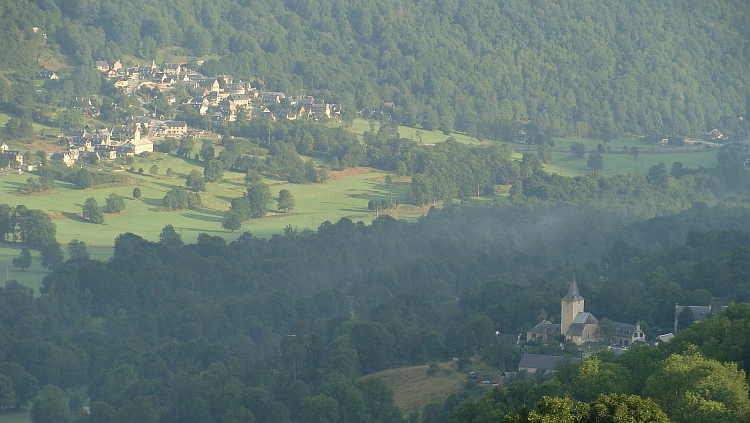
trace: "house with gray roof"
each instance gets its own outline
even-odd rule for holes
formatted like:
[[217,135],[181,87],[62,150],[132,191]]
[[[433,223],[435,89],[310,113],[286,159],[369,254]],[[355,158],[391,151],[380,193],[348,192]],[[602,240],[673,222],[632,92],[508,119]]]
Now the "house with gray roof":
[[525,371],[532,374],[542,369],[547,372],[554,372],[559,364],[562,364],[568,361],[576,363],[581,362],[581,359],[577,357],[573,357],[553,356],[533,354],[524,354],[521,359],[518,366],[520,371]]
[[646,342],[645,336],[638,322],[634,325],[618,322],[614,322],[614,340],[615,344],[621,347],[627,347],[637,342]]
[[541,322],[532,328],[527,331],[527,342],[530,342],[538,340],[545,341],[550,337],[556,337],[561,335],[560,324],[556,324],[549,321],[550,320],[546,320]]
[[680,306],[679,304],[675,304],[674,331],[676,334],[682,328],[678,327],[678,319],[680,315],[684,310],[688,310],[693,313],[694,318],[693,321],[699,321],[708,318],[712,316],[712,306]]

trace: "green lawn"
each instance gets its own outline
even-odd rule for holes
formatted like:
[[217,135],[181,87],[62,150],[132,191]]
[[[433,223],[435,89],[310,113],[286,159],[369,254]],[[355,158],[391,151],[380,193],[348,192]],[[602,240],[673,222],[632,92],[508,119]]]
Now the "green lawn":
[[[41,280],[50,272],[41,266],[40,261],[39,252],[35,250],[31,250],[32,259],[32,263],[30,268],[23,271],[12,266],[12,260],[20,255],[21,247],[11,244],[0,244],[0,271],[2,274],[0,280],[11,280],[15,279],[24,285],[33,288],[36,295],[39,295],[39,288],[41,285]],[[0,285],[5,285],[3,281]]]
[[0,413],[0,423],[31,423],[30,412],[31,411],[25,410],[18,412],[14,412]]
[[[33,131],[36,133],[35,138],[38,134],[38,132],[42,131],[46,133],[55,133],[55,134],[59,132],[59,128],[55,128],[44,125],[34,122],[32,125]],[[3,128],[12,117],[12,116],[0,111],[0,128]],[[23,151],[31,149],[27,144],[25,150],[23,146],[17,142],[7,141],[6,142],[11,148],[15,148]]]
[[[666,164],[667,172],[671,169],[673,162],[681,162],[685,167],[696,168],[701,166],[710,168],[717,166],[716,150],[698,152],[660,153],[641,153],[637,159],[627,154],[603,154],[605,176],[613,176],[619,174],[632,174],[638,172],[644,174],[648,172],[649,168],[662,162]],[[588,152],[584,158],[571,160],[571,153],[552,153],[554,159],[552,164],[544,166],[547,171],[567,176],[578,176],[586,173],[590,170],[586,167],[588,156]]]
[[[157,211],[166,192],[176,186],[184,186],[184,177],[190,170],[199,168],[198,163],[160,154],[147,159],[136,158],[134,167],[148,170],[152,164],[158,165],[161,176],[128,173],[141,189],[142,197],[139,201],[132,198],[133,185],[79,190],[67,183],[59,182],[55,193],[28,197],[15,195],[15,190],[26,182],[28,174],[0,174],[0,202],[14,206],[20,204],[50,212],[53,222],[57,224],[57,240],[64,244],[73,239],[83,240],[90,246],[111,247],[117,235],[129,231],[155,241],[164,225],[171,224],[180,232],[186,242],[194,242],[201,232],[233,239],[243,231],[229,232],[221,228],[222,218],[232,199],[241,196],[245,189],[243,175],[225,171],[225,181],[208,185],[208,191],[200,194],[205,205],[200,209],[169,212]],[[325,220],[336,221],[343,217],[370,222],[373,218],[366,206],[371,198],[388,197],[388,189],[383,182],[385,173],[363,168],[362,173],[345,176],[333,171],[333,179],[323,184],[297,185],[271,179],[266,179],[275,198],[281,188],[288,189],[296,199],[296,206],[291,213],[270,212],[267,217],[246,222],[241,230],[251,232],[257,236],[266,237],[283,232],[283,228],[288,225],[304,228],[316,227]],[[93,197],[102,205],[111,191],[126,198],[126,211],[118,215],[105,215],[105,223],[100,225],[85,222],[79,216],[83,204],[87,198]],[[405,204],[409,183],[405,181],[395,185],[393,194],[404,205],[400,208],[406,211],[412,208]],[[180,176],[169,180],[163,176],[169,166]]]
[[[398,129],[399,135],[403,138],[407,138],[419,141],[416,131],[420,131],[422,142],[428,144],[433,144],[445,141],[449,136],[444,134],[440,131],[427,131],[422,129],[400,125]],[[486,140],[480,143],[477,139],[468,136],[464,134],[454,132],[450,135],[459,142],[470,145],[490,145],[499,142],[494,140]],[[363,119],[355,119],[353,123],[348,129],[355,134],[361,135],[366,131],[370,131],[370,121]],[[379,128],[380,122],[375,122],[376,131]],[[333,127],[341,124],[339,123],[332,123]]]
[[[332,172],[330,180],[323,184],[297,185],[269,178],[264,180],[270,187],[274,199],[268,217],[246,221],[240,231],[228,232],[221,227],[223,215],[233,198],[240,197],[245,190],[244,175],[225,171],[223,182],[208,184],[207,192],[200,193],[204,206],[198,209],[168,212],[159,211],[165,193],[176,186],[184,186],[184,176],[194,169],[201,169],[200,163],[158,153],[148,158],[136,158],[133,167],[147,171],[155,163],[159,168],[159,176],[128,172],[135,184],[131,185],[78,190],[71,184],[58,181],[55,193],[25,197],[16,194],[16,189],[24,184],[29,174],[8,173],[0,175],[0,202],[14,207],[19,204],[47,211],[57,226],[57,238],[66,254],[65,245],[73,239],[84,240],[93,259],[106,260],[112,255],[114,240],[121,233],[132,232],[152,241],[157,241],[161,229],[168,224],[173,225],[187,243],[194,243],[200,233],[222,236],[230,242],[246,230],[264,239],[282,232],[287,225],[300,229],[317,228],[325,220],[334,222],[344,217],[357,221],[371,222],[375,217],[367,208],[368,202],[375,198],[387,198],[390,194],[384,180],[386,173],[366,168],[350,169],[344,172]],[[20,255],[21,245],[0,244],[0,272],[4,264],[8,273],[7,277],[32,288],[38,296],[42,278],[50,272],[41,267],[38,251],[32,251],[32,267],[23,272],[12,267],[12,259]],[[94,197],[102,206],[111,191],[125,197],[126,211],[117,215],[105,215],[105,224],[92,224],[80,219],[81,208],[87,198]],[[413,219],[426,211],[406,204],[410,181],[407,177],[394,183],[392,195],[400,201],[397,217]],[[288,189],[295,198],[296,206],[289,214],[275,211],[276,197],[280,189]],[[143,196],[138,200],[132,198],[132,191],[138,185]],[[179,176],[171,179],[165,176],[166,168],[172,168]]]

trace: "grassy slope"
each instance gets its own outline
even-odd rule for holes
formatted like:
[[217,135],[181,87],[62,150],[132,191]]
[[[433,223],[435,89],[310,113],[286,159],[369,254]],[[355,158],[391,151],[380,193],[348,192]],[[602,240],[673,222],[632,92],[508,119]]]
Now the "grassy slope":
[[391,369],[376,373],[366,377],[380,377],[394,392],[395,405],[406,415],[419,410],[425,405],[433,401],[442,401],[450,394],[462,389],[467,379],[467,375],[462,372],[458,372],[453,362],[439,363],[440,371],[431,377],[427,376],[428,365],[413,366]]
[[[468,372],[462,372],[457,369],[457,363],[451,362],[438,363],[439,371],[433,376],[427,376],[428,365],[410,366],[390,369],[369,375],[364,377],[377,377],[383,380],[394,392],[395,405],[406,415],[419,410],[428,403],[437,401],[442,403],[448,395],[464,388],[468,378]],[[495,380],[498,372],[477,358],[471,366],[471,371],[476,372],[477,380],[488,379]]]
[[[133,185],[82,190],[75,189],[71,184],[59,182],[55,193],[28,197],[15,195],[14,191],[25,183],[29,174],[5,174],[0,177],[0,202],[14,206],[18,204],[49,211],[57,226],[58,240],[64,244],[73,239],[81,239],[90,245],[112,246],[116,236],[125,231],[131,231],[150,240],[158,240],[158,234],[165,225],[170,224],[181,230],[185,242],[194,242],[200,232],[224,236],[231,239],[239,235],[239,231],[233,234],[221,228],[223,213],[228,210],[231,199],[241,196],[244,191],[243,175],[225,171],[225,181],[208,185],[208,192],[200,193],[205,207],[199,209],[170,212],[155,211],[161,204],[161,198],[174,186],[184,186],[184,176],[192,169],[199,168],[198,164],[159,154],[147,159],[137,158],[134,167],[148,170],[153,163],[159,166],[159,177],[129,173],[141,189],[142,197],[139,201],[132,198]],[[296,199],[296,208],[290,213],[271,212],[268,217],[247,222],[241,228],[263,238],[282,232],[287,225],[303,228],[316,227],[325,220],[335,221],[343,217],[369,222],[374,216],[366,209],[369,199],[388,197],[388,188],[383,184],[384,173],[364,168],[341,173],[332,172],[332,179],[324,184],[295,185],[282,181],[266,179],[275,197],[282,188],[288,189]],[[118,215],[105,215],[105,225],[85,223],[79,216],[83,202],[89,197],[95,197],[101,206],[111,191],[126,198],[126,211]],[[409,182],[396,183],[393,195],[405,204]],[[169,166],[180,176],[170,179],[163,176]],[[422,211],[403,204],[402,211]],[[276,209],[274,201],[270,209]]]
[[[604,153],[604,176],[611,176],[622,174],[632,174],[638,172],[645,174],[651,166],[664,162],[668,172],[674,162],[680,162],[686,167],[694,168],[703,167],[713,168],[717,165],[716,154],[718,150],[713,149],[697,152],[683,152],[678,149],[668,148],[656,148],[652,145],[635,138],[621,138],[610,142],[607,146],[615,153]],[[567,152],[571,144],[578,142],[583,143],[587,149],[595,149],[601,141],[597,140],[585,140],[559,139],[555,141],[556,146],[566,149],[566,153],[558,152],[553,153],[554,162],[545,168],[549,171],[568,176],[580,176],[589,171],[586,166],[588,153],[581,159],[571,160],[571,154]],[[626,147],[631,147],[635,146],[641,151],[639,156],[636,160],[628,154],[619,153]]]
[[[444,134],[440,131],[426,131],[419,128],[409,127],[400,125],[398,131],[401,137],[418,141],[417,131],[420,131],[422,138],[422,142],[428,144],[433,144],[445,141],[449,136]],[[481,143],[476,139],[460,133],[451,133],[451,136],[459,142],[471,145],[491,145],[500,141],[492,140],[486,140]],[[366,131],[370,131],[370,125],[368,120],[362,119],[355,119],[351,126],[347,129],[356,134],[361,135]],[[376,123],[376,131],[380,124]]]
[[[637,161],[631,155],[615,153],[604,154],[605,176],[613,176],[619,174],[632,174],[638,172],[645,174],[651,166],[664,162],[669,170],[674,162],[680,161],[685,167],[696,168],[703,166],[709,168],[717,166],[716,150],[710,150],[698,152],[669,152],[669,149],[659,149],[657,153],[650,153],[655,147],[637,138],[621,138],[612,141],[606,145],[614,151],[620,151],[625,146],[629,147],[636,146],[642,151]],[[571,144],[579,142],[583,143],[587,149],[595,149],[602,140],[588,139],[584,140],[576,139],[555,139],[555,147],[562,147],[566,152],[553,152],[554,163],[545,167],[548,171],[567,176],[578,176],[583,175],[588,171],[586,164],[588,154],[582,159],[570,160],[571,154],[567,152]],[[445,141],[449,137],[438,131],[424,131],[417,128],[399,126],[399,135],[416,140],[416,132],[421,130],[423,143],[433,144]],[[450,134],[459,142],[470,145],[483,146],[504,143],[496,140],[486,140],[481,143],[475,139],[459,133]],[[370,130],[370,123],[364,119],[356,119],[348,129],[355,134],[360,134]],[[514,157],[520,160],[523,154],[517,153]],[[376,123],[376,130],[380,124]]]
[[26,410],[18,412],[11,412],[0,414],[0,423],[27,423],[31,422],[30,414],[30,410]]

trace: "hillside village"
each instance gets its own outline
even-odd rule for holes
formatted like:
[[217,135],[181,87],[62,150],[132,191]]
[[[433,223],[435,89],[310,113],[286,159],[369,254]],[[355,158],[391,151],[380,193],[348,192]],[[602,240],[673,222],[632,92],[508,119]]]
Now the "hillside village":
[[[154,90],[167,96],[166,102],[172,106],[190,106],[199,116],[208,116],[212,124],[220,125],[240,118],[247,119],[258,118],[273,120],[309,119],[314,120],[340,118],[341,105],[316,101],[314,97],[293,98],[282,92],[262,91],[241,80],[235,80],[230,74],[212,78],[206,77],[183,63],[166,63],[158,67],[154,61],[150,66],[124,67],[120,60],[95,62],[93,66],[126,95],[147,96]],[[68,128],[64,135],[64,150],[52,153],[48,157],[50,164],[72,166],[78,162],[95,163],[101,160],[110,160],[154,151],[154,141],[163,138],[179,138],[188,135],[205,135],[205,133],[189,131],[187,122],[183,120],[165,120],[165,115],[143,108],[143,116],[131,116],[127,124],[111,126],[87,126],[83,128]],[[100,109],[88,98],[79,98],[75,107],[85,117],[95,118],[100,115]],[[24,163],[24,158],[20,151],[11,150],[6,147],[2,152],[9,156],[11,165],[33,170],[36,163]],[[168,94],[180,85],[189,95],[185,98],[177,98]],[[55,72],[44,72],[38,75],[38,79],[58,79]]]
[[[111,62],[98,61],[93,65],[126,94],[131,94],[143,88],[151,89],[156,88],[162,93],[171,91],[180,84],[193,95],[186,99],[169,97],[168,104],[180,102],[193,107],[202,116],[208,115],[214,123],[234,121],[238,118],[238,111],[242,110],[248,118],[261,117],[273,120],[306,118],[310,119],[331,118],[341,114],[341,105],[317,101],[311,96],[295,99],[282,92],[272,91],[262,91],[241,80],[236,80],[230,75],[221,75],[217,77],[206,77],[183,63],[166,63],[159,67],[154,62],[149,66],[123,67],[119,60]],[[160,117],[152,113],[153,118]]]

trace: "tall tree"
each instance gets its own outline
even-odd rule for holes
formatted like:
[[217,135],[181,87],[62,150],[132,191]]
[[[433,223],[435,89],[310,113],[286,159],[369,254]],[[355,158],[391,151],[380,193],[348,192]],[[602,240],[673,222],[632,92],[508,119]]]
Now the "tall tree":
[[89,260],[90,256],[87,250],[85,242],[81,240],[73,239],[68,244],[68,252],[69,260],[77,261],[82,260]]
[[206,191],[206,181],[203,175],[199,170],[193,169],[186,178],[186,185],[194,191]]
[[180,235],[176,232],[174,226],[167,224],[162,230],[159,236],[159,243],[162,244],[173,247],[178,247],[184,245]]
[[20,253],[19,257],[13,259],[12,262],[14,267],[19,268],[23,271],[31,266],[31,255],[29,249],[24,247]]
[[265,216],[269,205],[272,201],[272,196],[269,188],[264,182],[258,182],[248,185],[246,196],[249,204],[250,213],[249,214],[251,218],[259,218]]
[[83,206],[82,211],[83,218],[91,222],[100,224],[104,222],[104,218],[103,216],[102,209],[98,206],[98,202],[92,197],[89,197],[85,202]]
[[71,419],[70,411],[64,397],[62,390],[56,386],[52,385],[46,385],[41,390],[38,398],[33,405],[30,414],[32,423],[68,423]]
[[119,213],[125,210],[125,203],[124,198],[120,196],[113,192],[105,199],[105,205],[102,209],[104,213],[114,214],[115,213]]
[[204,169],[204,175],[206,182],[217,182],[221,180],[223,176],[223,167],[222,162],[216,159],[209,159]]
[[210,140],[203,140],[200,150],[199,154],[202,160],[207,163],[211,160],[215,158],[215,151],[213,145]]
[[593,171],[602,170],[604,167],[603,159],[601,153],[597,151],[591,152],[587,161],[587,167]]
[[293,195],[287,189],[283,189],[279,191],[278,204],[278,209],[287,212],[292,209],[293,209],[295,205],[295,201]]
[[658,403],[671,419],[678,423],[702,421],[744,421],[750,414],[750,399],[747,394],[748,385],[744,371],[738,370],[737,365],[733,363],[721,363],[715,360],[706,358],[693,348],[682,354],[673,354],[663,362],[663,366],[647,381],[644,394]]

